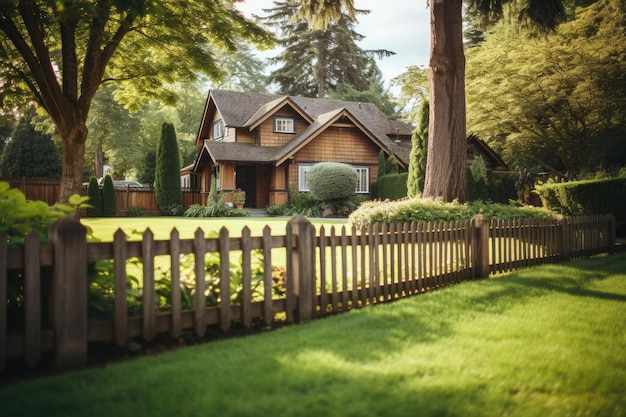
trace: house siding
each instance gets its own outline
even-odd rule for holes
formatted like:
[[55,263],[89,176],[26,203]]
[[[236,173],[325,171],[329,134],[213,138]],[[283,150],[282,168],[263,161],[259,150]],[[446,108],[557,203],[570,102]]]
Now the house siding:
[[277,112],[271,117],[264,121],[259,127],[260,137],[260,142],[261,146],[282,146],[287,144],[294,138],[294,134],[290,133],[278,133],[274,132],[274,117],[280,117],[295,118],[295,123],[296,133],[299,133],[309,125],[301,116],[294,112],[290,112],[285,110],[282,110]]
[[298,164],[303,163],[332,162],[339,162],[357,166],[370,167],[369,174],[370,185],[376,181],[379,148],[372,142],[368,139],[364,138],[356,128],[348,128],[330,127],[321,135],[317,137],[294,155],[294,163],[289,164],[289,185],[290,189],[298,190]]

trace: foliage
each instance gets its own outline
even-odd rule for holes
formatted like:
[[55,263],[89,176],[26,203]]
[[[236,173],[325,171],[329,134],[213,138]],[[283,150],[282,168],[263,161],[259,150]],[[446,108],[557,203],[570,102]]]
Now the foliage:
[[399,170],[397,160],[395,156],[391,150],[390,149],[389,154],[385,164],[386,170],[385,168],[386,175],[393,174],[398,174]]
[[[313,29],[309,22],[295,16],[301,5],[301,0],[274,1],[274,8],[266,10],[270,14],[262,19],[270,26],[278,28],[280,32],[278,44],[283,48],[279,55],[270,59],[270,63],[278,65],[278,68],[272,71],[269,77],[270,82],[278,85],[279,92],[283,94],[325,98],[329,92],[337,91],[341,84],[347,93],[350,88],[360,92],[366,92],[370,87],[371,76],[375,75],[377,68],[370,56],[394,54],[387,51],[364,51],[356,44],[364,37],[353,30],[357,19],[345,13],[341,13],[339,18],[326,26],[325,30]],[[368,10],[356,10],[357,14],[368,14]]]
[[116,215],[116,193],[114,188],[112,179],[110,175],[106,175],[104,178],[102,190],[102,215],[106,217],[110,217]]
[[601,170],[614,171],[620,168],[626,159],[626,116],[623,98],[626,94],[626,62],[623,58],[626,18],[624,3],[611,0],[598,0],[572,14],[576,18],[559,26],[559,32],[538,37],[530,37],[525,33],[502,24],[494,27],[483,44],[468,53],[467,95],[468,109],[468,127],[486,140],[516,170],[526,167],[534,171],[547,171],[570,179],[579,178],[583,173]]
[[177,142],[174,126],[171,123],[163,122],[161,136],[157,149],[157,162],[155,176],[155,185],[154,189],[157,202],[162,212],[169,215],[174,214],[170,211],[174,207],[182,207],[182,195],[180,179],[180,166]]
[[64,144],[61,201],[67,201],[72,192],[80,192],[85,154],[84,142],[87,136],[86,122],[93,98],[104,80],[120,84],[115,99],[136,110],[152,97],[158,97],[162,102],[172,104],[178,96],[167,88],[180,79],[197,79],[198,72],[216,78],[223,76],[215,64],[213,50],[235,51],[238,39],[269,47],[273,37],[257,25],[249,21],[236,9],[233,1],[155,1],[64,2],[4,2],[0,10],[0,70],[3,80],[0,98],[4,108],[12,108],[22,103],[33,100],[46,110],[56,126]]
[[147,184],[153,186],[155,181],[156,161],[156,150],[147,150],[143,157],[142,162],[139,167],[137,174],[137,181],[143,184]]
[[614,214],[622,234],[626,229],[626,177],[557,183],[547,183],[537,187],[537,191],[545,207],[565,215]]
[[489,198],[487,168],[482,156],[477,155],[467,168],[468,196],[468,201],[478,200],[487,201]]
[[408,172],[398,174],[398,173],[388,174],[380,178],[378,184],[378,198],[382,200],[398,200],[407,197],[407,190]]
[[413,197],[420,195],[423,189],[426,170],[426,164],[428,144],[429,107],[429,101],[424,98],[420,107],[418,123],[417,129],[412,133],[412,146],[411,150],[407,183],[407,197]]
[[381,148],[378,154],[378,159],[377,178],[377,182],[379,181],[381,177],[387,174],[386,169],[386,160],[385,151]]
[[397,104],[400,108],[404,120],[411,122],[420,121],[420,109],[424,100],[428,98],[428,69],[423,67],[413,66],[409,66],[405,72],[392,79],[390,83],[392,87],[399,87],[399,91],[397,99]]
[[281,204],[269,206],[267,209],[268,213],[273,215],[288,216],[292,216],[296,214],[299,214],[306,217],[321,217],[324,209],[328,206],[315,198],[309,193],[294,191],[290,192],[290,200],[288,204]]
[[129,207],[127,210],[127,216],[130,217],[140,217],[144,215],[143,210],[142,208],[136,207]]
[[102,193],[96,177],[95,176],[91,176],[88,183],[87,192],[90,207],[86,211],[88,216],[93,217],[101,217],[103,214],[103,210]]
[[210,184],[210,188],[208,198],[208,205],[212,205],[218,202],[218,195],[217,190],[216,177],[214,171],[215,170],[211,170]]
[[186,217],[224,217],[247,216],[248,212],[244,209],[237,209],[225,202],[223,198],[218,201],[210,204],[206,206],[198,204],[191,205],[183,214]]
[[441,220],[445,221],[462,220],[467,220],[478,214],[482,214],[489,219],[515,218],[533,218],[542,219],[558,217],[555,213],[545,209],[528,206],[509,205],[490,203],[485,203],[478,201],[461,204],[457,202],[446,203],[441,200],[412,198],[396,201],[375,201],[364,203],[349,216],[350,222],[358,227],[364,227],[371,224],[415,222]]
[[347,198],[354,194],[358,181],[358,176],[356,170],[351,166],[347,164],[331,162],[322,162],[316,164],[311,167],[307,174],[307,185],[312,196],[315,199],[328,202]]
[[78,209],[87,207],[86,203],[88,198],[77,195],[73,195],[70,200],[70,205],[64,205],[58,204],[52,208],[42,201],[36,201],[26,200],[25,196],[19,189],[13,188],[6,182],[0,181],[0,232],[7,234],[9,244],[16,244],[23,243],[24,236],[33,231],[39,236],[40,241],[45,242],[47,239],[47,227],[62,216],[72,214]]
[[29,107],[19,120],[11,134],[11,138],[0,155],[0,177],[9,178],[17,178],[21,177],[47,179],[59,179],[61,175],[61,162],[60,153],[50,135],[45,134],[35,129],[31,122],[36,113],[33,107]]

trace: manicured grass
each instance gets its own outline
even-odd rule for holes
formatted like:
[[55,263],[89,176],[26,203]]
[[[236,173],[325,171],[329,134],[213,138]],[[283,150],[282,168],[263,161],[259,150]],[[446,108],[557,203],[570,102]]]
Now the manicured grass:
[[[284,235],[286,224],[291,218],[285,217],[236,217],[200,218],[178,217],[164,217],[135,217],[113,218],[82,218],[81,222],[92,229],[95,237],[103,241],[112,241],[114,234],[118,229],[122,229],[131,240],[141,240],[141,235],[148,227],[154,234],[156,239],[169,239],[171,231],[174,227],[178,230],[181,239],[193,239],[195,233],[198,228],[202,229],[205,235],[211,232],[217,232],[225,226],[233,237],[240,237],[242,229],[246,226],[250,228],[252,236],[262,236],[264,226],[270,226],[274,235]],[[318,227],[323,224],[327,226],[333,225],[340,227],[348,223],[346,219],[331,220],[327,219],[310,219],[312,223]]]
[[501,277],[459,284],[442,290],[388,304],[371,307],[246,338],[236,338],[183,349],[101,368],[30,380],[0,388],[0,408],[5,416],[298,416],[498,416],[625,416],[626,408],[626,253],[529,269]]

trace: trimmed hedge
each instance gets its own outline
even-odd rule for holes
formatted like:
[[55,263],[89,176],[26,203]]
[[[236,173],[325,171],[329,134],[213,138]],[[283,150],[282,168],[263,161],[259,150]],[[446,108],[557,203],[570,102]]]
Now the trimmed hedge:
[[358,175],[356,169],[349,165],[341,163],[331,162],[320,162],[311,167],[307,174],[307,184],[310,192],[313,197],[321,201],[328,201],[348,198],[353,195],[358,183]]
[[611,214],[615,216],[620,234],[626,233],[626,176],[617,178],[545,184],[537,187],[537,191],[545,207],[564,215],[580,215]]
[[116,194],[113,183],[111,175],[105,175],[103,185],[101,192],[102,192],[102,215],[106,217],[111,217],[115,216],[116,212]]
[[407,197],[407,190],[408,172],[397,174],[390,174],[380,177],[377,186],[378,198],[382,200],[398,200]]

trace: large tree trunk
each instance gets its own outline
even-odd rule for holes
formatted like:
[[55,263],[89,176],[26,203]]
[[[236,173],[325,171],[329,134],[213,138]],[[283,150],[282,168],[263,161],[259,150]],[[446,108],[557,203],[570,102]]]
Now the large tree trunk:
[[429,75],[430,79],[430,112],[429,137],[426,173],[423,197],[441,197],[445,201],[452,201],[456,199],[460,202],[466,201],[466,155],[467,151],[466,134],[465,77],[465,58],[463,48],[462,13],[462,0],[430,0],[431,18],[431,42]]
[[61,188],[59,198],[59,202],[67,203],[71,195],[81,193],[82,189],[85,154],[85,143],[88,131],[86,125],[82,122],[77,122],[74,126],[70,127],[66,133],[61,133],[62,139],[62,167]]

